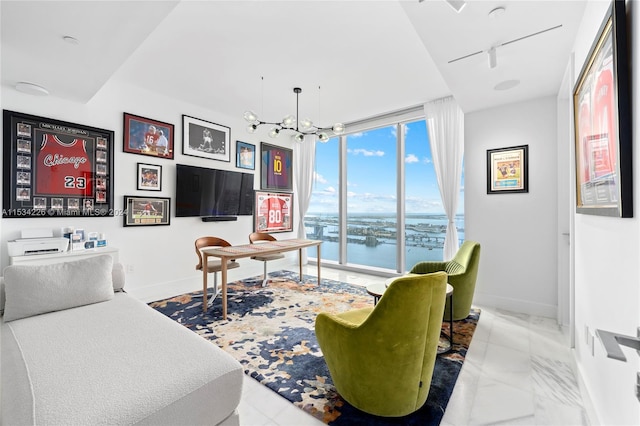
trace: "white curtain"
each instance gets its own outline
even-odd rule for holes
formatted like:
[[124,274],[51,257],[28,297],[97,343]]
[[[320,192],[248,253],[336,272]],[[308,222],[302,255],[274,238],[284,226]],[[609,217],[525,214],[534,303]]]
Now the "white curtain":
[[[297,144],[294,148],[294,181],[295,203],[297,207],[298,223],[297,238],[306,238],[304,219],[310,203],[312,192],[314,174],[316,137],[312,135],[307,135],[302,143]],[[306,249],[302,251],[303,258],[302,260],[303,264],[307,264],[307,252]]]
[[449,260],[454,257],[459,248],[458,235],[455,223],[455,217],[460,189],[463,156],[464,152],[464,114],[453,97],[448,97],[424,104],[425,116],[429,133],[430,145],[437,179],[444,209],[448,219],[443,255],[443,260]]

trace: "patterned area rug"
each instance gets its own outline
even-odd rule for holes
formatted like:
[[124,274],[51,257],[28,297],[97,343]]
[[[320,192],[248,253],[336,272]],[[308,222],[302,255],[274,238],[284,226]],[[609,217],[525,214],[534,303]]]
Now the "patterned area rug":
[[[228,314],[226,322],[222,320],[221,296],[217,298],[207,313],[202,314],[202,292],[190,293],[149,304],[154,308],[222,348],[236,358],[244,367],[245,373],[284,397],[300,408],[329,425],[436,425],[440,423],[463,362],[480,314],[480,310],[474,310],[468,318],[454,323],[454,347],[452,351],[438,356],[427,402],[421,409],[411,415],[399,418],[383,418],[364,413],[344,401],[336,391],[314,333],[314,320],[320,311],[339,312],[372,305],[373,299],[364,288],[337,281],[322,279],[318,285],[316,277],[305,275],[302,283],[298,282],[298,272],[280,271],[269,274],[274,281],[262,289],[260,276],[228,284]],[[443,331],[448,332],[448,322],[443,322]]]

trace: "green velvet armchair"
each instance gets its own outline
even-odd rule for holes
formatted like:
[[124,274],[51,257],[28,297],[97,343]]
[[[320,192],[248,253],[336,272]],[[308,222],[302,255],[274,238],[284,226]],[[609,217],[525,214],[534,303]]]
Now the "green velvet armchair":
[[[448,283],[454,287],[453,298],[453,320],[460,320],[466,318],[469,314],[474,294],[478,270],[480,255],[480,244],[472,241],[465,241],[458,251],[453,259],[445,262],[431,261],[420,262],[413,266],[410,273],[421,274],[432,273],[438,271],[445,271],[448,275]],[[445,311],[445,319],[449,316],[450,303],[447,300]]]
[[445,303],[447,274],[441,272],[432,274],[399,277],[390,284],[375,307],[354,310],[335,315],[321,312],[317,317],[315,324],[316,336],[338,393],[353,406],[367,413],[388,417],[400,417],[416,411],[426,402],[436,359]]

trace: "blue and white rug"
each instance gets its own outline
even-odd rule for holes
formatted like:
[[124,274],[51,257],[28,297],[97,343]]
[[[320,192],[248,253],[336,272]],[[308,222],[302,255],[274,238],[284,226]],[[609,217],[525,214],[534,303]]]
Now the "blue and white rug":
[[[411,415],[399,418],[383,418],[361,412],[342,399],[335,389],[314,333],[314,321],[319,312],[339,312],[373,305],[373,299],[362,287],[325,279],[318,284],[316,277],[305,275],[302,283],[298,283],[298,274],[290,271],[278,271],[269,276],[278,279],[262,289],[260,276],[228,284],[228,320],[222,320],[222,308],[219,296],[206,314],[202,314],[202,292],[190,293],[149,304],[154,308],[222,348],[236,358],[244,367],[245,373],[284,397],[303,410],[330,425],[436,425],[440,423],[463,362],[480,314],[479,310],[474,310],[468,318],[454,323],[454,350],[437,357],[428,400],[422,408]],[[448,323],[444,322],[442,330],[448,332]]]

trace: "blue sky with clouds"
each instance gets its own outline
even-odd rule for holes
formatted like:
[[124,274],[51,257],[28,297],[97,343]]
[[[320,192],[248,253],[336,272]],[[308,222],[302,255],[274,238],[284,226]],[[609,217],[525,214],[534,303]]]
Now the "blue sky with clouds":
[[[396,213],[396,127],[392,126],[347,136],[347,204],[348,213]],[[426,126],[424,120],[407,124],[405,138],[406,142],[405,157],[406,186],[406,213],[444,213],[432,161]],[[316,146],[316,161],[315,180],[309,213],[338,213],[339,166],[338,161],[339,155],[338,138],[334,138],[324,144],[319,142]],[[464,211],[462,191],[458,207],[459,214]]]

